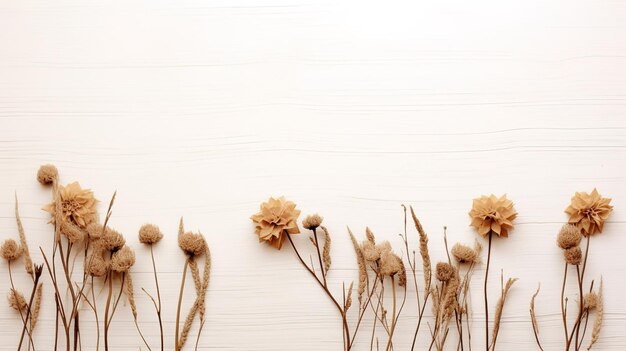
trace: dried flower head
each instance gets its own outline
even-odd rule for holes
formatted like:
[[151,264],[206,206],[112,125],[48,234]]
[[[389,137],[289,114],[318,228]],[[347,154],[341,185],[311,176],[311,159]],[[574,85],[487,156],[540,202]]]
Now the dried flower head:
[[187,255],[192,256],[200,256],[204,254],[207,250],[207,245],[204,236],[200,233],[186,232],[178,236],[178,242],[179,246]]
[[[97,202],[91,190],[81,188],[79,182],[74,182],[64,186],[58,186],[58,193],[62,215],[65,219],[74,223],[82,228],[86,227],[90,223],[96,220],[97,214],[96,206]],[[53,224],[55,220],[56,204],[54,201],[43,208],[53,216],[51,221]]]
[[120,233],[115,230],[111,228],[107,227],[106,231],[99,241],[102,248],[108,251],[114,252],[121,249],[125,244],[125,238]]
[[28,305],[25,299],[23,294],[15,289],[12,288],[9,293],[8,298],[8,302],[10,307],[17,311],[23,312],[27,309]]
[[90,275],[96,277],[100,277],[104,276],[108,272],[110,263],[104,260],[100,253],[96,252],[92,252],[87,258],[85,262],[85,271]]
[[320,226],[323,220],[323,217],[318,214],[311,214],[313,215],[308,215],[302,222],[302,226],[307,229],[311,230],[315,230],[316,228]]
[[480,261],[479,252],[476,250],[466,245],[459,243],[457,243],[452,247],[451,252],[452,256],[460,263],[476,263]]
[[501,237],[508,237],[508,233],[513,227],[512,221],[516,218],[517,214],[511,201],[504,195],[498,198],[493,194],[489,196],[482,196],[473,200],[473,206],[469,214],[471,218],[471,225],[477,230],[480,235],[484,237],[488,235],[490,231]]
[[576,246],[568,249],[564,250],[564,255],[565,261],[569,264],[574,265],[578,265],[581,263],[582,259],[582,252],[580,246]]
[[21,256],[22,252],[22,247],[18,245],[16,241],[12,239],[6,239],[2,244],[0,248],[0,254],[4,259],[8,261],[12,261],[17,259]]
[[598,295],[594,292],[591,292],[584,295],[583,304],[584,309],[590,311],[595,309],[598,305],[598,299],[599,299]]
[[361,246],[362,252],[365,260],[370,263],[375,262],[380,259],[380,251],[377,249],[375,244],[368,240],[364,240]]
[[78,243],[83,241],[85,237],[86,233],[78,226],[64,219],[60,223],[60,232],[67,237],[69,242],[74,243]]
[[37,180],[43,185],[47,185],[51,184],[56,180],[58,179],[58,171],[56,167],[54,165],[50,164],[41,165],[37,173]]
[[111,269],[116,272],[123,273],[127,272],[133,266],[135,262],[135,254],[133,250],[128,246],[124,246],[119,250],[114,253],[111,258]]
[[436,277],[439,281],[446,282],[455,277],[456,273],[456,269],[450,264],[446,262],[438,262],[435,271]]
[[139,230],[139,242],[146,244],[154,244],[160,241],[164,237],[159,228],[159,227],[153,224],[144,224]]
[[561,229],[557,237],[557,244],[560,248],[564,249],[568,249],[579,245],[582,239],[582,235],[580,229],[573,225],[569,224],[565,224]]
[[94,241],[99,239],[103,236],[104,232],[104,228],[102,224],[96,222],[92,222],[85,227],[85,230],[90,240]]
[[403,262],[399,256],[390,250],[381,251],[380,268],[380,274],[384,276],[393,276],[401,272],[404,268]]
[[251,218],[255,225],[255,231],[258,236],[260,242],[266,242],[278,249],[280,249],[287,235],[301,233],[296,223],[301,211],[296,209],[296,204],[281,197],[276,199],[272,198],[260,205],[260,212],[251,216]]
[[584,236],[592,235],[598,232],[602,232],[604,222],[606,221],[613,209],[613,206],[609,205],[611,198],[603,198],[594,187],[591,194],[583,192],[576,192],[571,200],[571,204],[564,211],[570,215],[568,222],[578,227]]

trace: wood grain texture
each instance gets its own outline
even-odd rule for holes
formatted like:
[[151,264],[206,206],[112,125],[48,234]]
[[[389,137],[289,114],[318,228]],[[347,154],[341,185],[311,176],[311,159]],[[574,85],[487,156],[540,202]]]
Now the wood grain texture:
[[[49,247],[52,233],[42,208],[51,195],[33,178],[40,163],[56,163],[65,182],[78,180],[105,203],[115,190],[119,192],[111,224],[125,234],[139,257],[133,272],[136,287],[153,288],[148,251],[137,242],[136,231],[145,221],[159,224],[167,236],[156,248],[162,281],[168,348],[172,348],[175,304],[184,259],[174,238],[179,217],[184,216],[188,228],[205,232],[213,252],[213,271],[207,301],[208,320],[199,347],[206,350],[340,350],[342,330],[335,310],[289,250],[276,251],[257,243],[249,217],[268,196],[283,194],[297,202],[303,213],[321,212],[333,236],[331,286],[338,293],[342,283],[356,279],[356,265],[345,226],[362,236],[366,225],[401,249],[402,204],[413,204],[430,236],[433,259],[444,259],[442,227],[447,224],[450,242],[475,240],[467,218],[472,198],[484,193],[508,193],[520,214],[515,229],[508,240],[495,240],[492,265],[492,308],[497,298],[498,270],[520,279],[511,291],[498,341],[500,350],[535,350],[527,304],[539,281],[543,286],[536,305],[545,350],[562,350],[559,298],[562,259],[554,237],[566,217],[563,211],[575,191],[597,190],[612,199],[615,210],[603,233],[592,241],[589,277],[605,279],[605,324],[597,350],[626,350],[625,260],[626,200],[626,69],[626,1],[395,1],[342,1],[264,0],[180,1],[0,0],[0,238],[17,237],[12,198],[17,191],[27,235],[35,261],[42,261],[36,246]],[[113,320],[113,350],[127,350],[142,347],[126,305]],[[46,277],[44,307],[35,337],[39,351],[53,350],[54,308],[49,281]],[[14,350],[19,319],[4,302],[0,306],[0,350]],[[472,285],[474,350],[482,349],[483,320],[480,269]],[[416,321],[415,302],[409,299],[396,334],[395,350],[407,350]],[[147,296],[138,295],[139,320],[150,340],[157,343],[158,327]],[[94,321],[85,305],[81,329],[85,350],[94,349]],[[7,264],[0,264],[1,294],[8,292]],[[355,350],[368,350],[367,332],[362,334]],[[19,272],[16,283],[27,288],[27,277]],[[422,350],[428,342],[425,328],[418,343]],[[417,243],[416,232],[410,231],[412,245]],[[572,302],[577,297],[570,285]]]

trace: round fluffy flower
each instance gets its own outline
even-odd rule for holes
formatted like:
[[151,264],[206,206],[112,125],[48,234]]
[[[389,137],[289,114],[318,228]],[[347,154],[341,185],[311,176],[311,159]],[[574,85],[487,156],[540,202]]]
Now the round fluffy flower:
[[460,263],[476,263],[480,261],[480,255],[479,257],[481,246],[477,241],[475,248],[472,248],[466,245],[459,243],[457,243],[452,247],[451,252],[452,256]]
[[85,237],[86,233],[78,226],[69,221],[64,220],[61,221],[60,230],[61,234],[65,235],[71,243],[78,243],[82,241]]
[[380,274],[384,276],[392,276],[399,273],[400,277],[404,274],[402,272],[404,269],[404,265],[400,257],[391,251],[383,251],[381,255],[380,266]]
[[307,229],[311,230],[315,230],[316,228],[320,226],[323,220],[323,217],[318,214],[314,214],[312,215],[308,215],[302,222],[302,226]]
[[517,214],[511,201],[504,195],[498,198],[493,194],[489,196],[482,196],[473,200],[473,206],[469,214],[471,218],[471,224],[478,232],[483,237],[488,235],[490,231],[501,237],[508,237],[508,233],[513,227],[512,221],[516,218]]
[[131,248],[127,246],[125,246],[114,253],[111,258],[111,270],[121,273],[127,272],[133,266],[135,262],[135,254]]
[[456,270],[453,266],[446,262],[438,262],[436,266],[436,277],[439,281],[446,282],[453,278],[456,274]]
[[569,224],[565,224],[561,229],[557,237],[557,244],[560,248],[564,249],[568,249],[579,245],[582,239],[582,235],[580,230],[576,226]]
[[115,230],[111,228],[107,227],[106,232],[101,238],[99,242],[102,248],[108,251],[114,252],[122,248],[125,244],[125,238],[120,233]]
[[144,224],[139,230],[139,242],[146,244],[153,244],[158,242],[164,237],[160,230],[159,227],[153,224]]
[[599,297],[595,292],[591,292],[584,295],[583,304],[584,309],[587,310],[591,310],[595,309],[598,305],[598,301]]
[[592,235],[598,232],[602,232],[604,222],[606,221],[613,209],[613,206],[609,205],[611,198],[603,198],[594,187],[591,194],[583,192],[576,192],[571,200],[571,204],[564,211],[570,215],[568,222],[578,227],[584,236]]
[[578,265],[581,263],[582,259],[582,252],[580,246],[576,246],[568,249],[564,250],[564,255],[565,261],[569,264],[574,265]]
[[204,254],[207,249],[207,245],[205,239],[203,235],[199,233],[186,232],[178,236],[178,243],[180,248],[187,254],[191,256],[200,256]]
[[103,259],[100,255],[96,253],[92,253],[87,259],[85,263],[87,273],[95,277],[100,277],[105,276],[108,271],[109,267],[109,263]]
[[102,224],[95,222],[93,222],[88,225],[87,225],[85,229],[90,240],[94,240],[94,241],[99,239],[103,236],[104,232],[104,229]]
[[276,199],[272,198],[260,205],[260,212],[251,216],[256,228],[255,231],[258,236],[260,242],[267,242],[276,248],[280,249],[287,235],[301,233],[296,223],[301,211],[296,209],[296,204],[281,197]]
[[[60,206],[62,213],[62,215],[65,219],[74,223],[82,228],[84,228],[96,219],[97,215],[96,205],[97,201],[94,197],[93,192],[88,189],[82,189],[78,182],[67,184],[67,186],[58,186],[58,195],[60,198]],[[54,222],[55,211],[56,207],[54,200],[53,202],[46,206],[44,210],[50,213],[53,217],[51,222]]]
[[37,180],[43,185],[47,185],[52,184],[57,178],[58,180],[58,172],[57,168],[53,165],[51,164],[47,164],[40,166],[40,167],[37,173]]
[[6,239],[3,243],[0,248],[0,255],[8,261],[12,261],[17,259],[21,256],[22,252],[22,248],[15,240],[11,239]]

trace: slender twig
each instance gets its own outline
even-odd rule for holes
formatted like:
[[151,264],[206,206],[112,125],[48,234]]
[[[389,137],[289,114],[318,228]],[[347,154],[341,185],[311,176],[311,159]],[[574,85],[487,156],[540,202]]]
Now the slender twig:
[[157,314],[159,323],[160,333],[161,350],[164,351],[164,336],[162,319],[161,314],[161,297],[158,279],[157,270],[155,262],[153,249],[153,245],[151,243],[150,248],[151,256],[155,281],[156,288],[157,292],[158,306],[156,309]]
[[484,294],[485,316],[485,324],[486,346],[486,351],[489,351],[489,320],[488,299],[488,295],[487,291],[488,283],[488,277],[490,262],[491,251],[492,237],[493,232],[491,231],[489,232],[488,249],[487,262],[485,271],[484,288]]
[[[34,271],[35,275],[33,284],[33,288],[30,297],[28,308],[24,322],[23,328],[21,333],[20,340],[17,350],[21,350],[22,345],[25,333],[27,330],[27,323],[31,314],[31,310],[37,287],[39,279],[41,275],[43,266],[39,265],[34,265]],[[29,332],[29,341],[32,346],[33,350],[35,349],[34,344],[32,337]]]
[[178,351],[180,350],[179,337],[179,331],[180,313],[183,295],[186,275],[188,266],[189,264],[189,258],[186,258],[183,270],[183,275],[180,290],[178,302],[178,304],[176,316],[175,339],[175,350]]

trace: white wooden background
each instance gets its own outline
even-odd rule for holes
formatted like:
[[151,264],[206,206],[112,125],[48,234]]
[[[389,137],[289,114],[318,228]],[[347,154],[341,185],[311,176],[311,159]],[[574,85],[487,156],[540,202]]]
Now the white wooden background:
[[[148,251],[137,242],[137,228],[146,221],[158,224],[167,235],[156,248],[164,297],[168,348],[172,348],[175,307],[183,261],[175,236],[179,216],[184,216],[188,228],[205,232],[214,255],[208,302],[209,316],[200,343],[200,349],[233,350],[340,350],[342,333],[336,311],[289,250],[276,251],[257,242],[249,217],[269,195],[285,195],[296,202],[304,213],[321,212],[333,236],[331,283],[335,289],[356,278],[354,255],[347,236],[346,224],[362,237],[366,224],[400,250],[401,204],[413,204],[431,238],[431,254],[443,260],[442,226],[448,225],[450,242],[475,240],[467,215],[472,198],[484,193],[509,194],[520,214],[509,240],[494,240],[491,307],[497,299],[499,268],[520,279],[510,295],[499,340],[501,350],[536,350],[528,315],[529,298],[540,280],[543,288],[536,302],[545,350],[562,350],[559,304],[562,254],[554,243],[572,193],[596,187],[616,208],[603,234],[593,239],[588,277],[605,278],[606,321],[597,350],[626,350],[625,258],[626,75],[626,1],[461,0],[425,1],[183,0],[176,1],[0,0],[0,238],[17,237],[12,198],[17,191],[27,234],[36,262],[38,244],[49,250],[52,233],[42,208],[50,194],[34,180],[39,164],[56,163],[64,183],[78,180],[106,204],[115,189],[119,193],[110,225],[124,232],[139,257],[134,272],[135,286],[153,290]],[[115,351],[142,347],[127,306],[117,313],[112,328]],[[54,312],[51,285],[46,279],[44,307],[35,336],[38,350],[52,350]],[[0,350],[13,350],[20,327],[16,313],[0,302]],[[472,287],[475,350],[484,345],[480,269]],[[396,350],[407,350],[416,321],[414,301],[408,301],[395,342]],[[138,293],[140,322],[154,346],[157,342],[156,319],[148,299]],[[85,306],[82,328],[84,349],[94,349],[94,322]],[[1,294],[8,293],[7,265],[0,264]],[[17,282],[26,290],[28,280],[18,268]],[[369,349],[365,331],[355,350]],[[420,350],[427,342],[426,327],[420,337]]]

